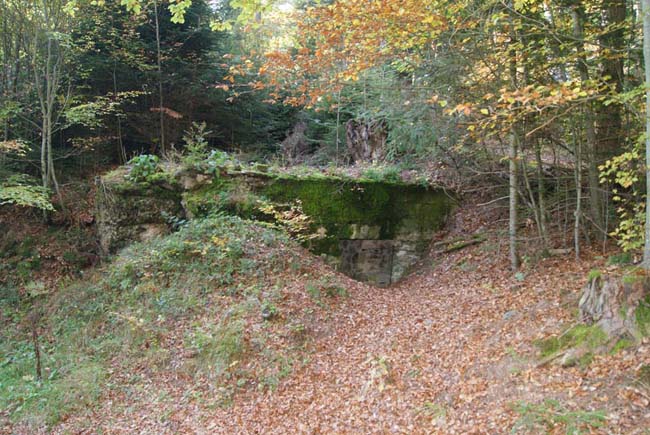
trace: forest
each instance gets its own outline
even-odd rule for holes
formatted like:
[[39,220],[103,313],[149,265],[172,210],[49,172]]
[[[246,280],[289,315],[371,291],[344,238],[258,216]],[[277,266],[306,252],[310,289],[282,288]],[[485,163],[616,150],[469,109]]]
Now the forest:
[[0,434],[80,433],[367,434],[650,434],[650,61],[650,0],[0,0]]

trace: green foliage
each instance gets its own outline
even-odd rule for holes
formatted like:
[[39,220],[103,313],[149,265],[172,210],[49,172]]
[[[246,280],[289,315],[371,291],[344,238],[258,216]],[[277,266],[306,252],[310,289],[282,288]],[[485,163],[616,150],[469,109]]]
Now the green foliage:
[[589,282],[593,281],[593,280],[601,277],[602,276],[602,272],[600,270],[596,269],[592,269],[588,274],[588,280]]
[[266,320],[270,320],[274,318],[279,314],[279,310],[277,306],[271,301],[270,300],[266,300],[262,303],[261,307],[261,311],[262,317]]
[[95,129],[102,127],[110,117],[121,116],[125,116],[121,107],[124,103],[131,102],[146,93],[139,91],[130,91],[128,92],[120,92],[116,94],[108,96],[95,96],[93,101],[81,103],[80,102],[67,108],[64,113],[66,120],[66,127],[79,126]]
[[3,357],[0,361],[0,408],[4,409],[14,420],[23,419],[37,426],[54,424],[62,417],[76,410],[92,405],[99,396],[106,373],[105,368],[88,357],[75,358],[72,354],[61,352],[52,355],[48,353],[44,360],[44,380],[38,381],[35,376],[33,347],[25,342],[17,345],[8,341],[0,344],[0,353]]
[[607,262],[608,265],[624,265],[631,264],[633,260],[632,258],[632,254],[629,252],[624,252],[622,253],[613,255],[608,257]]
[[183,137],[185,144],[185,151],[183,159],[183,163],[188,166],[194,166],[204,162],[208,156],[208,147],[207,136],[212,133],[206,130],[206,123],[204,122],[199,123],[193,122],[189,130],[186,131]]
[[585,433],[590,433],[592,429],[602,427],[606,420],[605,413],[601,411],[569,410],[559,402],[548,398],[544,402],[536,404],[521,402],[515,405],[514,410],[521,416],[514,425],[511,432],[513,434],[522,433],[522,431],[529,433],[540,433],[539,430],[551,430],[558,426],[564,428],[565,435],[577,435]]
[[[456,65],[426,64],[416,67],[410,64],[408,73],[415,81],[405,80],[400,59],[395,62],[365,71],[358,81],[348,84],[343,90],[344,107],[346,118],[369,120],[384,120],[387,126],[386,160],[390,162],[411,162],[420,158],[431,158],[439,153],[439,145],[455,145],[459,139],[458,120],[453,117],[437,116],[437,108],[428,101],[435,92],[434,88],[436,84],[446,87],[457,79]],[[430,74],[430,67],[437,70],[435,77]],[[447,74],[440,74],[440,70],[447,70]]]
[[361,176],[362,178],[378,182],[385,182],[400,183],[402,182],[401,173],[400,169],[395,166],[372,166],[363,170]]
[[644,188],[640,182],[643,171],[641,156],[642,143],[640,139],[632,149],[612,158],[599,167],[601,183],[611,182],[613,186],[612,191],[612,200],[616,206],[616,211],[619,218],[618,227],[611,233],[625,252],[641,249],[644,243],[645,207],[646,194]]
[[49,199],[50,193],[48,188],[36,185],[34,180],[26,175],[21,174],[11,176],[6,180],[0,182],[0,205],[7,204],[11,204],[19,206],[30,207],[50,211],[55,210]]
[[150,181],[155,174],[160,171],[159,162],[159,158],[154,155],[144,154],[135,157],[128,162],[131,166],[129,171],[128,178],[130,181],[137,182],[145,182]]
[[184,218],[170,214],[165,211],[162,211],[161,214],[163,218],[168,225],[172,231],[177,231],[188,224],[188,220]]
[[213,172],[217,173],[219,169],[224,167],[233,166],[237,167],[240,164],[231,155],[225,152],[218,150],[212,150],[209,155],[207,159],[207,165]]
[[299,200],[295,203],[286,205],[277,205],[267,201],[259,200],[257,207],[262,213],[270,217],[277,226],[285,230],[290,236],[299,241],[304,242],[315,239],[323,239],[326,235],[325,231],[317,232],[312,232],[313,222],[311,218],[303,212],[301,204]]

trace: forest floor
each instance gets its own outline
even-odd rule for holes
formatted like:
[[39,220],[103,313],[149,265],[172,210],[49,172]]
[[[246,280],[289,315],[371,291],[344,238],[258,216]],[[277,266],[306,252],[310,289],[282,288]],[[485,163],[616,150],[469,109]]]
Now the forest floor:
[[[389,288],[376,288],[341,277],[350,295],[310,327],[309,356],[273,390],[248,388],[236,393],[228,404],[216,406],[196,389],[188,390],[184,377],[169,370],[152,374],[143,367],[135,388],[108,390],[96,408],[73,415],[53,429],[55,433],[131,433],[264,434],[315,433],[321,434],[424,433],[457,434],[558,433],[650,434],[650,390],[638,373],[642,366],[650,361],[650,341],[612,354],[596,356],[588,365],[565,368],[554,365],[539,366],[539,350],[535,345],[536,340],[561,333],[576,322],[577,301],[590,269],[605,266],[605,259],[592,252],[584,256],[590,259],[576,262],[571,255],[541,260],[515,279],[507,268],[506,246],[492,236],[485,243],[443,256],[428,258],[415,274]],[[494,230],[495,214],[464,208],[457,211],[448,236]],[[333,273],[326,265],[318,262],[310,274]],[[110,383],[124,382],[128,374],[115,374]]]
[[[305,358],[273,388],[241,387],[228,402],[214,401],[202,386],[189,381],[186,373],[169,370],[150,371],[145,365],[129,373],[120,373],[117,364],[97,405],[73,414],[42,433],[111,434],[282,434],[305,433],[322,434],[421,433],[454,434],[557,433],[650,434],[650,388],[643,367],[650,362],[650,341],[610,354],[596,356],[589,364],[565,368],[551,364],[541,366],[536,340],[559,335],[576,322],[577,303],[589,270],[606,268],[605,258],[594,252],[584,253],[585,260],[576,262],[571,254],[544,259],[526,266],[516,278],[508,271],[506,247],[495,228],[500,212],[468,203],[456,211],[445,238],[482,232],[490,235],[486,242],[444,255],[431,254],[411,276],[388,288],[377,288],[340,276],[349,294],[309,324]],[[336,273],[320,261],[313,262],[310,278]],[[33,433],[21,425],[5,429],[9,433]],[[287,282],[294,282],[291,273],[287,271]]]

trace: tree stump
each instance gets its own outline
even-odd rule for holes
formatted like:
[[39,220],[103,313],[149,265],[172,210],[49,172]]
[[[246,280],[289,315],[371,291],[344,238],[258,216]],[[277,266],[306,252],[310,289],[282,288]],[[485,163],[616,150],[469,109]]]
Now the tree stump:
[[589,281],[585,287],[579,303],[580,315],[582,321],[588,324],[597,324],[612,339],[617,339],[624,336],[638,337],[640,334],[639,327],[636,323],[635,313],[639,305],[649,292],[650,286],[650,280],[644,272],[640,270],[638,272],[624,276],[601,276],[600,274],[590,277]]
[[351,120],[346,123],[346,140],[348,151],[353,162],[362,162],[366,161],[377,162],[383,160],[385,153],[385,148],[387,137],[386,123],[382,120],[377,121],[373,120],[369,121],[363,121]]
[[302,121],[298,121],[281,144],[282,153],[287,162],[292,164],[301,162],[307,156],[313,152],[313,148],[307,139],[306,130],[307,132],[307,124]]

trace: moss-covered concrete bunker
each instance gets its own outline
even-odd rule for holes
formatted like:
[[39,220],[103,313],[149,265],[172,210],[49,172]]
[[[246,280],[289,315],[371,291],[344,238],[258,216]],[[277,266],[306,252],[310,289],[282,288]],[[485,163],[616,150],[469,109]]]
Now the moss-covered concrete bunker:
[[161,233],[170,215],[193,218],[219,210],[237,214],[246,218],[264,218],[259,210],[259,199],[282,207],[297,204],[310,219],[311,231],[321,235],[304,243],[314,253],[324,256],[342,271],[353,278],[380,286],[386,286],[402,278],[424,254],[435,232],[443,226],[452,206],[452,201],[446,193],[430,186],[337,178],[315,177],[301,178],[243,171],[222,173],[217,176],[179,172],[175,177],[146,185],[134,185],[123,181],[124,177],[113,175],[102,180],[97,196],[97,220],[102,248],[109,253],[124,246],[130,241]]

